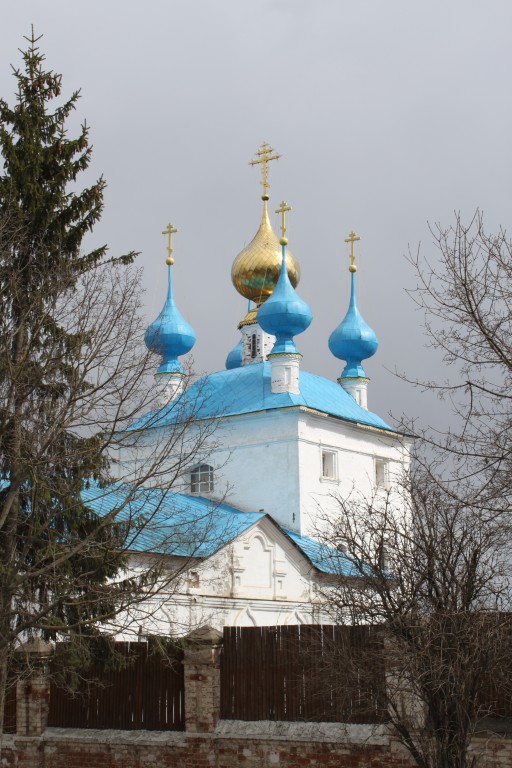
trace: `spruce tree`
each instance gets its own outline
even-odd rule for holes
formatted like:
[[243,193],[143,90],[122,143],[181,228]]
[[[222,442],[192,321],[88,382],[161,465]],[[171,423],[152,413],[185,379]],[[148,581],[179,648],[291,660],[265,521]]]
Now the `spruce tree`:
[[[114,522],[98,518],[83,505],[80,493],[85,484],[109,482],[108,435],[92,428],[98,403],[98,381],[89,373],[96,366],[108,366],[106,353],[93,365],[89,360],[98,348],[97,333],[111,340],[116,334],[116,322],[127,322],[125,317],[110,318],[104,309],[110,295],[101,296],[101,270],[111,262],[104,246],[84,254],[81,243],[102,215],[105,180],[79,190],[79,178],[92,159],[86,123],[75,138],[70,137],[65,126],[80,97],[78,91],[66,100],[61,98],[62,76],[46,69],[33,31],[20,68],[13,70],[17,86],[15,105],[0,99],[0,148],[3,165],[0,177],[0,553],[0,733],[8,665],[16,645],[36,635],[48,638],[93,631],[95,620],[111,616],[126,582],[112,582],[123,562]],[[96,307],[96,321],[87,320],[88,303]],[[136,307],[137,299],[127,294],[128,278],[123,295]],[[131,263],[135,254],[131,253],[117,261],[124,264]],[[119,302],[114,309],[121,315]]]

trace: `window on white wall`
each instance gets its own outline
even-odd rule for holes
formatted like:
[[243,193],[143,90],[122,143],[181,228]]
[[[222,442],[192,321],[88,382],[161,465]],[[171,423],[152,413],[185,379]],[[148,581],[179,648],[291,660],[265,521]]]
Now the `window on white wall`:
[[198,588],[200,585],[200,581],[199,572],[197,571],[191,571],[189,572],[188,583],[190,588]]
[[383,459],[375,459],[375,480],[376,486],[380,488],[389,489],[389,462]]
[[326,479],[336,479],[337,474],[336,459],[336,451],[322,450],[321,458],[322,462],[322,477]]
[[211,493],[214,489],[214,472],[213,467],[203,464],[192,470],[190,488],[192,493]]

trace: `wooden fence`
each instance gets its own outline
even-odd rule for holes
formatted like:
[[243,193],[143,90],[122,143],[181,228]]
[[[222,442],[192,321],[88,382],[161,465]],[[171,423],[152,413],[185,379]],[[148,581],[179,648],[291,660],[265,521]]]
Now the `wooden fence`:
[[[120,669],[106,670],[95,666],[83,673],[83,679],[72,693],[56,684],[53,675],[50,690],[48,726],[76,728],[170,730],[184,730],[184,692],[183,653],[176,651],[171,661],[156,652],[151,653],[151,646],[145,643],[116,643],[116,650],[125,664]],[[53,673],[58,662],[58,656],[53,665]]]
[[[221,719],[292,721],[324,721],[354,723],[378,723],[386,721],[385,700],[385,675],[382,633],[380,627],[318,626],[274,626],[276,627],[225,628],[221,660],[221,682],[220,715]],[[116,643],[116,649],[123,663],[116,670],[98,666],[85,671],[72,693],[56,683],[66,675],[66,663],[58,648],[50,669],[50,697],[48,725],[73,728],[184,730],[184,671],[182,651],[175,651],[171,661],[157,652],[151,643]],[[512,655],[503,665],[500,675],[484,676],[482,689],[477,704],[480,712],[491,717],[512,718]],[[4,732],[14,733],[16,729],[16,685],[8,687],[4,719]]]
[[[385,679],[382,655],[378,651],[382,644],[381,634],[376,627],[316,626],[278,626],[246,628],[225,627],[221,664],[221,718],[246,720],[327,721],[354,723],[380,723],[387,718],[381,702]],[[358,663],[366,654],[371,661],[365,665]]]

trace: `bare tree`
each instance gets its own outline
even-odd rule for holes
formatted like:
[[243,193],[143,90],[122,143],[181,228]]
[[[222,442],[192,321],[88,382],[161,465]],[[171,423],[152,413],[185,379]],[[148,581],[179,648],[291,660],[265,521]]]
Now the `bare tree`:
[[421,768],[463,768],[477,760],[468,750],[471,737],[483,717],[501,713],[499,696],[510,699],[512,679],[510,662],[511,636],[512,559],[509,553],[511,529],[511,483],[512,285],[512,244],[503,229],[496,236],[485,231],[482,215],[478,211],[467,226],[458,215],[450,228],[432,227],[436,252],[427,259],[421,251],[410,258],[419,280],[412,296],[423,313],[431,345],[441,351],[452,379],[416,382],[452,403],[453,422],[436,428],[415,429],[418,437],[410,477],[397,480],[394,490],[383,496],[379,489],[371,500],[352,497],[340,500],[340,517],[325,540],[346,550],[360,579],[338,579],[325,597],[339,620],[379,624],[385,636],[385,661],[388,672],[384,706],[399,738]]
[[[420,768],[465,768],[474,763],[476,757],[468,752],[471,738],[483,718],[499,712],[496,695],[510,696],[512,685],[510,654],[512,647],[512,618],[509,614],[511,563],[507,553],[511,530],[502,516],[465,505],[422,467],[416,464],[410,475],[395,491],[384,494],[377,492],[371,503],[361,498],[340,499],[340,516],[324,537],[326,543],[340,552],[329,556],[339,563],[340,578],[335,578],[323,595],[336,623],[371,624],[379,626],[384,640],[383,646],[355,657],[346,649],[335,659],[362,681],[374,666],[384,663],[386,668],[386,686],[374,692],[398,737]],[[344,577],[349,557],[353,577]]]
[[464,489],[473,506],[504,510],[510,509],[512,382],[512,244],[503,228],[493,235],[486,231],[482,214],[478,210],[467,226],[458,214],[453,225],[446,228],[439,225],[431,228],[435,250],[429,257],[421,250],[409,258],[417,276],[417,286],[410,294],[424,315],[426,331],[432,346],[442,352],[450,377],[442,381],[417,382],[450,402],[454,417],[448,426],[425,430],[422,434],[439,457],[437,472],[443,464],[450,471],[443,473],[445,480],[452,480],[452,491]]

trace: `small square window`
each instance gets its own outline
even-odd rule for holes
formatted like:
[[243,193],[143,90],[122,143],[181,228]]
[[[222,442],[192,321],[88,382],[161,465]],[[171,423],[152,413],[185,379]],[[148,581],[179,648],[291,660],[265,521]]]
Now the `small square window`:
[[336,452],[332,451],[322,450],[322,477],[328,479],[336,480]]
[[389,462],[383,459],[375,459],[375,482],[376,486],[380,488],[389,489]]

